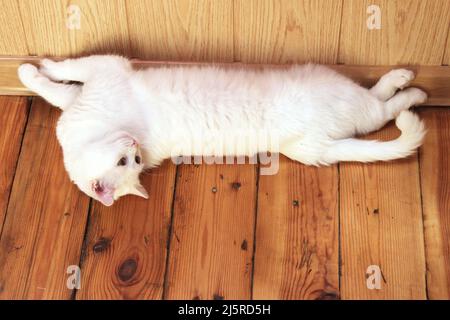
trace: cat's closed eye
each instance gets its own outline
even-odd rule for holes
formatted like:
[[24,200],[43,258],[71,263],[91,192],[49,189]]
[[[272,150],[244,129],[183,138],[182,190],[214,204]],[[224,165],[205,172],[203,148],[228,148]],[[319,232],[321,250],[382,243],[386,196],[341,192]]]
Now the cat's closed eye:
[[125,166],[127,163],[127,158],[125,157],[123,157],[118,161],[117,166]]

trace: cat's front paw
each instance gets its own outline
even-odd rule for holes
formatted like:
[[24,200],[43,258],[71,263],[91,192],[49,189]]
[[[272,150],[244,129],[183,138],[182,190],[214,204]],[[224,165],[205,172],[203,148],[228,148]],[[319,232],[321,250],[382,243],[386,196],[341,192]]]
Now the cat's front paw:
[[40,61],[40,65],[39,72],[40,72],[47,77],[52,80],[59,81],[61,81],[60,77],[58,77],[56,70],[56,62],[52,60],[45,58]]
[[18,70],[18,74],[19,78],[24,85],[28,87],[37,79],[41,76],[38,70],[34,65],[26,63],[19,66]]

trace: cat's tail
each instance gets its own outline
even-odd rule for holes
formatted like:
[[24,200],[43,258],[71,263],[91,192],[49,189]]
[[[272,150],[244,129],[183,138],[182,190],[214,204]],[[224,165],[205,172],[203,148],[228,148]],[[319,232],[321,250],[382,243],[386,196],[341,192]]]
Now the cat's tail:
[[406,157],[414,153],[417,148],[422,144],[426,131],[423,123],[418,116],[410,111],[402,111],[396,119],[396,126],[401,130],[401,135],[395,140],[383,142],[375,140],[345,139],[334,141],[324,156],[324,162],[329,164],[341,161],[357,161],[362,162],[385,161],[402,158]]

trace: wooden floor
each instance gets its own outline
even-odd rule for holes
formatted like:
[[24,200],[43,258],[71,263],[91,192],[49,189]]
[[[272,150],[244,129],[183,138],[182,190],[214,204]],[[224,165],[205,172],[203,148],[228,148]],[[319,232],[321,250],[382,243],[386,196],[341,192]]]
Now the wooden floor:
[[[149,201],[131,196],[119,200],[113,207],[105,207],[83,195],[69,180],[63,166],[61,151],[55,136],[55,125],[60,113],[38,98],[0,97],[0,298],[51,299],[253,299],[450,299],[450,108],[424,108],[418,110],[428,127],[426,142],[417,155],[399,161],[371,164],[348,163],[322,168],[308,167],[281,157],[278,175],[259,175],[260,167],[255,165],[174,165],[170,162],[144,176],[143,181],[150,194]],[[382,276],[381,289],[367,289],[367,268],[372,265],[379,266]],[[69,266],[81,266],[81,288],[77,290],[66,287],[72,271]],[[392,125],[370,136],[389,140],[399,134]]]

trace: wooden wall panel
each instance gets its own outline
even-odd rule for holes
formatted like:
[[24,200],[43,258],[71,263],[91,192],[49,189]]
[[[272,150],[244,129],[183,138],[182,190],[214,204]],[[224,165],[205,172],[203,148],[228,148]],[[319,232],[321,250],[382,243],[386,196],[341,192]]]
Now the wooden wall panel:
[[74,291],[66,286],[68,275],[66,271],[69,266],[79,264],[80,254],[87,216],[89,200],[70,180],[64,168],[61,149],[55,136],[55,126],[61,112],[37,97],[32,105],[23,141],[0,243],[0,299],[69,299]]
[[133,56],[144,59],[165,60],[203,61],[232,61],[233,57],[233,2],[226,0],[205,1],[201,0],[186,0],[150,1],[132,0],[127,2],[128,21],[130,28],[129,34],[132,47]]
[[430,299],[450,299],[450,159],[449,155],[450,145],[450,109],[432,109],[430,110],[422,110],[421,115],[425,120],[428,131],[424,144],[420,151],[420,160],[422,193],[427,271],[427,285],[428,295]]
[[[418,157],[415,155],[408,158],[384,163],[380,162],[371,164],[353,163],[340,163],[340,199],[341,251],[341,294],[343,299],[426,299],[425,274],[425,261],[423,228],[420,193]],[[380,289],[368,289],[367,284],[367,268],[373,264],[381,269]],[[391,140],[400,134],[392,123],[388,127],[370,135],[366,139]]]
[[450,66],[450,21],[449,24],[447,35],[448,34],[446,43],[444,56],[443,58],[442,65],[445,65]]
[[259,181],[255,261],[253,295],[254,299],[339,299],[338,250],[338,177],[337,166],[322,168],[309,167],[281,156],[280,161],[279,172],[275,175],[261,175]]
[[[27,40],[29,55],[68,56],[99,52],[109,52],[129,54],[129,38],[124,0],[105,0],[93,1],[85,0],[63,1],[45,0],[41,1],[25,0],[18,0],[21,16],[24,26]],[[66,25],[68,14],[67,9],[69,5],[77,5],[80,9],[81,16],[80,29],[69,29]]]
[[313,0],[291,1],[287,0],[275,1],[241,0],[236,0],[234,13],[235,19],[235,60],[250,63],[287,63],[312,61],[323,63],[336,63],[338,52],[342,0]]
[[1,28],[0,35],[0,55],[28,55],[29,53],[27,39],[20,14],[18,4],[16,0],[0,0],[0,24]]
[[257,166],[252,164],[234,165],[181,165],[178,175],[173,217],[165,295],[165,299],[251,299],[251,290],[252,264],[256,198]]
[[173,163],[166,161],[161,167],[154,169],[143,175],[141,179],[149,194],[149,199],[145,199],[134,196],[127,196],[120,199],[111,207],[106,207],[97,201],[93,201],[86,245],[82,262],[82,287],[77,292],[76,299],[162,299],[168,237],[171,215],[171,209],[176,169]]
[[[446,0],[403,0],[399,1],[383,0],[344,0],[339,55],[339,62],[349,64],[387,65],[406,64],[441,65],[443,55],[446,43],[447,31],[450,19],[450,2]],[[372,4],[380,6],[381,12],[381,29],[368,30],[366,23],[368,17],[367,8]]]
[[[0,55],[39,55],[66,56],[102,52],[120,53],[143,59],[160,60],[206,61],[238,61],[256,63],[287,63],[313,61],[323,63],[337,63],[371,65],[417,64],[428,65],[448,64],[450,55],[447,38],[450,18],[450,2],[446,0],[281,0],[260,1],[256,0],[219,0],[211,1],[167,0],[101,0],[97,1],[81,0],[45,0],[41,1],[25,0],[1,1],[0,17],[2,35],[0,42]],[[366,25],[368,5],[380,5],[382,24],[380,30],[369,30]],[[78,5],[81,10],[81,30],[71,30],[66,27],[67,9],[70,4]]]
[[28,99],[23,97],[7,97],[1,96],[0,99],[0,182],[0,236],[1,234],[4,220],[8,203],[10,193],[14,177],[24,131],[28,115]]

